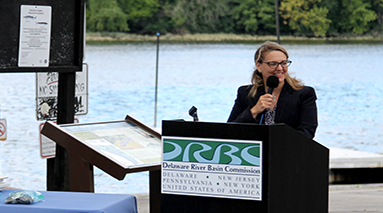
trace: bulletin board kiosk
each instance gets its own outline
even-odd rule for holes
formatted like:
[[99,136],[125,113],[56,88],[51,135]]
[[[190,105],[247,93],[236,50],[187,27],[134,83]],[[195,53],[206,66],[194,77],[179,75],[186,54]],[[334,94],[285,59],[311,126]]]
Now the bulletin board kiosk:
[[[0,20],[0,73],[37,72],[58,72],[59,76],[58,80],[57,123],[61,124],[74,123],[75,95],[75,84],[76,72],[81,72],[84,58],[85,34],[85,0],[62,0],[58,1],[50,0],[13,0],[11,1],[0,1],[0,12],[3,16]],[[67,172],[69,163],[67,150],[59,145],[56,148],[56,158],[47,159],[47,189],[55,191],[69,191],[71,187],[70,184],[71,180]]]

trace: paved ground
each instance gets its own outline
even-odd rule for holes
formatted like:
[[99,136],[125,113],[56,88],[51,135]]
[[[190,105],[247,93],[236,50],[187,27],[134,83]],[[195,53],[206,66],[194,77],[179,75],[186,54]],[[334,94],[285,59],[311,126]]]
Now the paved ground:
[[[330,185],[329,190],[329,213],[371,213],[383,212],[383,184],[364,184],[360,185]],[[134,194],[137,198],[138,204],[138,213],[149,213],[149,194]]]
[[147,213],[151,212],[149,210],[149,194],[144,193],[142,194],[131,194],[135,196],[136,196],[137,200],[137,203],[138,213]]
[[334,213],[347,213],[370,212],[368,213],[377,212],[383,212],[383,184],[364,184],[360,185],[334,185],[330,186],[329,191],[329,212]]

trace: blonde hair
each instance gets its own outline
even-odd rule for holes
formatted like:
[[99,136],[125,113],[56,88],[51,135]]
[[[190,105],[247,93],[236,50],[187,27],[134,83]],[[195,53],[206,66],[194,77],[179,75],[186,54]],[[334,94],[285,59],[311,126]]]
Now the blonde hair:
[[[264,57],[265,54],[272,51],[279,51],[285,54],[288,60],[289,56],[285,48],[280,45],[277,43],[268,41],[264,43],[259,47],[254,56],[254,59],[255,63],[263,63]],[[249,96],[254,97],[259,87],[260,87],[264,85],[262,73],[256,68],[254,69],[252,76],[252,87],[249,93]],[[304,84],[298,79],[291,77],[287,72],[286,75],[286,82],[295,90],[299,90],[303,88]]]

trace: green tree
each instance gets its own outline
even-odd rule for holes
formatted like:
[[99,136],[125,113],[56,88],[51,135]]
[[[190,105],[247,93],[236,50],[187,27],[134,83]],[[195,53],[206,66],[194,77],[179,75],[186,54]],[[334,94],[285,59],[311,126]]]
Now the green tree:
[[263,34],[268,33],[275,32],[275,1],[273,0],[233,0],[234,6],[232,10],[233,18],[236,24],[236,29],[242,31],[246,32]]
[[342,0],[342,8],[341,14],[343,18],[340,21],[340,26],[346,31],[351,31],[358,34],[361,34],[368,31],[369,29],[369,22],[373,21],[377,19],[377,16],[375,12],[369,9],[372,6],[368,3],[362,1],[364,0]]
[[150,17],[154,15],[157,11],[159,7],[159,5],[158,0],[117,0],[118,3],[123,12],[128,15],[128,20],[132,20],[141,18],[146,17]]
[[327,19],[326,16],[328,12],[328,9],[323,7],[317,7],[315,4],[312,9],[308,11],[307,15],[307,19],[302,19],[302,24],[306,27],[307,27],[313,32],[315,36],[322,36],[324,37],[328,30],[331,22],[331,20]]
[[161,5],[158,0],[117,0],[119,4],[122,9],[128,16],[128,23],[130,27],[132,32],[139,33],[147,33],[149,27],[149,31],[154,27],[158,20],[158,11]]
[[372,28],[373,28],[379,31],[383,31],[383,0],[371,0],[370,2],[372,10],[374,10],[377,16],[377,18],[375,22],[372,22]]
[[157,11],[160,5],[159,6],[158,0],[117,0],[118,3],[124,13],[128,15],[128,20],[133,21],[141,18],[145,18],[153,16]]
[[288,24],[291,28],[291,29],[295,30],[299,32],[305,32],[305,30],[309,30],[316,36],[324,36],[328,30],[331,22],[331,20],[327,18],[328,10],[326,7],[319,7],[318,4],[321,0],[286,0],[281,3],[280,12],[283,19],[284,24]]
[[341,0],[320,0],[322,1],[318,2],[318,7],[324,7],[328,9],[327,18],[331,21],[327,34],[331,35],[335,35],[338,34],[339,30],[341,29],[337,20],[339,20],[341,19],[340,15],[341,7]]
[[[150,34],[157,32],[188,33],[214,33],[218,32],[235,33],[247,33],[263,35],[268,34],[275,34],[275,0],[87,0],[87,31],[117,31]],[[280,4],[279,11],[282,34],[299,34],[321,36],[328,36],[351,32],[358,33],[383,31],[383,0],[279,0]]]
[[122,10],[118,5],[117,0],[87,0],[87,7],[86,11],[87,15],[87,29],[91,31],[128,31],[129,29],[127,22],[128,16]]
[[195,33],[218,32],[222,28],[221,24],[221,20],[230,15],[228,0],[218,0],[220,1],[212,0],[179,0],[171,4],[166,5],[165,12],[170,19],[173,25],[176,32],[182,33],[190,31],[190,32]]

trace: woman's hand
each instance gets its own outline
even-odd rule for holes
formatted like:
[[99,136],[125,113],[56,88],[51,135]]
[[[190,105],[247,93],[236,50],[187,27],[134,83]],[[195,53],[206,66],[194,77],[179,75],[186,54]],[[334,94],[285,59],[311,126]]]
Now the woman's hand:
[[271,108],[273,101],[273,96],[270,94],[265,94],[260,97],[257,103],[254,107],[251,108],[251,112],[254,119],[258,114],[262,113],[265,109],[270,108]]

